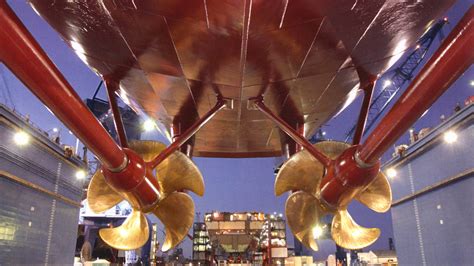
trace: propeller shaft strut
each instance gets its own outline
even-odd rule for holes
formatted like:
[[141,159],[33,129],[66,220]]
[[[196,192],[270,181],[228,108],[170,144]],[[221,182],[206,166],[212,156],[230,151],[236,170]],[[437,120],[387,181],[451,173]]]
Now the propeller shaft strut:
[[188,140],[218,112],[226,106],[226,100],[219,95],[216,105],[210,110],[202,117],[192,125],[184,132],[177,137],[173,143],[172,143],[155,158],[150,162],[148,163],[152,169],[157,166],[174,152],[177,150]]
[[331,160],[325,155],[312,146],[312,144],[305,138],[294,129],[285,121],[281,118],[276,115],[264,104],[262,95],[260,96],[249,100],[253,100],[255,107],[268,117],[271,120],[282,130],[292,138],[296,142],[300,145],[312,155],[325,166],[329,166]]

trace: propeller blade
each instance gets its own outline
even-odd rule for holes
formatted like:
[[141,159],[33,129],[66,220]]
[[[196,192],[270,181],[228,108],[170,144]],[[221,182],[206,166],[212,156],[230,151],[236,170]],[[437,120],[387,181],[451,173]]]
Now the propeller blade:
[[318,247],[313,234],[313,229],[320,224],[320,220],[325,214],[318,199],[314,196],[304,191],[299,191],[290,195],[286,202],[285,210],[288,224],[295,237],[307,247],[317,251]]
[[359,225],[355,222],[347,211],[348,210],[339,210],[334,217],[332,223],[331,233],[332,237],[336,244],[347,249],[360,249],[368,246],[375,242],[378,238],[380,234],[380,229],[376,228],[366,228]]
[[93,176],[89,184],[87,194],[87,199],[89,207],[94,213],[100,213],[105,211],[111,208],[119,203],[124,200],[122,196],[113,190],[106,182],[105,178],[100,169],[93,175]]
[[[276,178],[274,188],[276,197],[288,191],[302,190],[314,195],[316,194],[322,177],[324,174],[324,166],[309,153],[305,149],[293,155],[281,168]],[[342,152],[351,146],[345,143],[333,141],[324,141],[314,144],[313,146],[330,158],[334,159],[339,156]]]
[[161,220],[165,227],[166,237],[162,247],[162,251],[166,251],[174,247],[182,241],[187,235],[193,223],[194,215],[194,203],[190,196],[185,193],[179,192],[173,192],[161,200],[152,212]]
[[340,155],[348,148],[352,145],[350,145],[344,142],[336,141],[323,141],[315,144],[314,145],[317,149],[331,159],[335,159]]
[[288,191],[293,191],[302,190],[308,193],[315,195],[324,171],[324,166],[305,150],[303,150],[295,154],[283,164],[278,173],[275,181],[274,188],[275,195],[279,196]]
[[391,205],[392,198],[392,194],[390,185],[385,175],[381,171],[379,173],[373,182],[363,191],[355,197],[358,201],[365,205],[369,208],[376,212],[382,213],[388,211]]
[[166,145],[162,143],[157,141],[141,140],[139,141],[131,141],[129,144],[130,149],[131,149],[138,153],[142,157],[145,162],[149,162],[151,161],[163,151],[166,147]]
[[301,233],[297,236],[297,239],[305,246],[313,250],[313,251],[317,251],[320,250],[313,233],[312,230],[312,228]]
[[148,241],[149,235],[149,230],[147,221],[145,215],[139,211],[133,210],[132,212],[123,223],[121,226],[114,228],[104,228],[99,230],[99,234],[102,239],[109,245],[114,248],[121,250],[129,250],[136,249],[141,247]]
[[163,193],[168,194],[176,191],[187,190],[191,191],[200,196],[203,196],[205,188],[203,178],[199,170],[190,158],[181,152],[177,151],[172,154],[165,160],[157,166],[156,171],[158,180],[161,186]]

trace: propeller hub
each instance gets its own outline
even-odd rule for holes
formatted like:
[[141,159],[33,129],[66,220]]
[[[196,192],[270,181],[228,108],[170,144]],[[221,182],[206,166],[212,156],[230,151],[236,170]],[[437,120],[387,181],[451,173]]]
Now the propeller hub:
[[119,172],[113,172],[103,167],[101,169],[108,184],[115,190],[120,193],[125,193],[128,197],[132,197],[131,204],[134,205],[139,205],[132,207],[145,211],[150,211],[153,206],[159,201],[161,195],[160,191],[160,187],[156,179],[152,174],[152,171],[147,170],[147,165],[139,155],[130,149],[124,148],[124,151],[127,156],[128,160],[127,164],[123,170]]
[[339,208],[347,206],[352,199],[360,192],[368,186],[375,178],[379,172],[380,168],[380,162],[378,161],[372,165],[361,165],[357,162],[356,155],[358,146],[352,146],[347,149],[339,156],[331,162],[330,166],[326,169],[326,174],[323,178],[320,185],[320,193],[319,195],[324,202],[334,208]]

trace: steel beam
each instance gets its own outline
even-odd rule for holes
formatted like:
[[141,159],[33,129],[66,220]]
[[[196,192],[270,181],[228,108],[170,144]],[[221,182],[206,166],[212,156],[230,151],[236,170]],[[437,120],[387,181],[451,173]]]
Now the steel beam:
[[219,96],[216,105],[211,109],[202,117],[192,125],[184,132],[175,138],[173,142],[155,158],[150,162],[148,164],[152,169],[159,165],[163,161],[167,158],[174,152],[177,150],[188,140],[218,112],[226,106],[226,99]]
[[258,98],[249,99],[254,101],[255,107],[259,110],[275,123],[276,123],[278,127],[291,137],[294,141],[300,145],[316,158],[320,162],[327,167],[330,164],[331,160],[326,156],[315,148],[312,144],[294,129],[285,121],[281,118],[276,115],[265,105],[263,101],[263,97],[256,97]]
[[421,115],[450,87],[453,82],[457,80],[474,61],[473,45],[474,41],[474,7],[471,7],[427,63],[386,116],[381,121],[368,137],[364,144],[360,146],[356,154],[362,162],[370,165],[376,162],[402,134],[404,134]]
[[0,54],[0,60],[39,98],[100,160],[108,169],[117,170],[127,162],[125,154],[89,110],[78,95],[42,49],[36,41],[5,1],[0,1]]

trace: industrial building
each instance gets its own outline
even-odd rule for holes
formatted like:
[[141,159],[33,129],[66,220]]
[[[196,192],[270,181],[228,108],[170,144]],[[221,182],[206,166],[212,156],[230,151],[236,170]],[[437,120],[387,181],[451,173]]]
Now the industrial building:
[[283,264],[285,259],[288,255],[286,236],[286,223],[281,214],[268,214],[256,212],[222,212],[217,211],[210,213],[205,213],[204,222],[197,222],[194,224],[193,243],[193,261],[197,263],[203,263],[209,265],[213,263],[258,264],[266,263]]
[[86,165],[75,153],[72,147],[63,146],[54,141],[57,132],[45,132],[35,127],[29,122],[27,117],[23,117],[3,105],[0,105],[0,192],[1,196],[0,201],[0,265],[34,264],[53,265],[64,265],[71,264],[75,252],[77,233],[77,226],[86,173]]
[[392,218],[396,249],[400,265],[468,265],[472,264],[473,226],[473,211],[474,171],[473,166],[474,148],[474,103],[467,101],[467,106],[459,110],[435,128],[424,130],[423,135],[394,158],[384,165],[385,170],[389,176],[393,193]]

